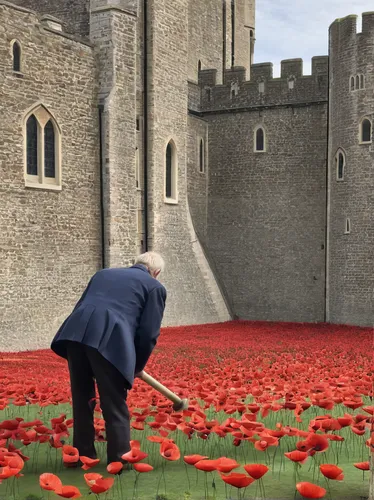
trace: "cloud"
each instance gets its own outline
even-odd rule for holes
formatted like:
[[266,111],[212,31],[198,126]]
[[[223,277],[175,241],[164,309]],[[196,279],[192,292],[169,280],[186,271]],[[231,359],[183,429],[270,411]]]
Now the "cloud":
[[358,26],[360,30],[362,13],[373,10],[372,0],[358,0],[354,3],[350,0],[257,0],[256,13],[256,33],[255,62],[274,62],[274,75],[279,77],[280,67],[280,61],[284,59],[299,58],[304,59],[304,74],[310,74],[311,68],[310,61],[313,56],[328,55],[328,30],[331,23],[337,18],[353,14],[359,15]]

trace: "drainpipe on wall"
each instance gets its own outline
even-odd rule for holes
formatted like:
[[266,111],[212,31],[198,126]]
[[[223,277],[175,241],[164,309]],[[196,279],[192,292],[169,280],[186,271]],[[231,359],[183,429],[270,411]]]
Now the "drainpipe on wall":
[[326,165],[326,203],[325,236],[325,277],[324,310],[324,322],[329,322],[329,231],[330,223],[329,225],[330,217],[330,184],[329,165],[330,143],[331,138],[329,129],[331,106],[330,83],[330,32],[329,34],[329,40],[328,79],[328,99],[327,122],[327,142]]
[[148,68],[148,23],[147,0],[144,0],[143,5],[143,15],[144,37],[143,48],[144,46],[144,62],[143,71],[144,75],[143,101],[143,150],[144,156],[143,160],[144,168],[143,166],[144,184],[144,249],[146,253],[149,249],[148,240],[148,197],[148,76],[147,72]]
[[99,140],[100,162],[100,206],[101,228],[101,265],[103,269],[106,267],[106,256],[105,233],[105,211],[104,188],[104,167],[103,150],[104,152],[103,143],[103,116],[104,108],[103,104],[98,106],[99,116]]

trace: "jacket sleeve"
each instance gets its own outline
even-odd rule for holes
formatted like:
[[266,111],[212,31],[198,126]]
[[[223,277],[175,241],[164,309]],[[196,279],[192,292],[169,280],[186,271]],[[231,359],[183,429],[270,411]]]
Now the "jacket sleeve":
[[150,356],[157,342],[160,332],[161,323],[163,318],[167,293],[165,288],[163,286],[153,289],[148,296],[146,304],[141,317],[140,323],[135,335],[136,364],[135,373],[136,374],[142,371],[147,363]]

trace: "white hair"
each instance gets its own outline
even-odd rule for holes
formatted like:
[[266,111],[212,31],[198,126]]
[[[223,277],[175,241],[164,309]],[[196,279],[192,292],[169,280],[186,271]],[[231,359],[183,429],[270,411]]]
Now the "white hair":
[[165,265],[163,258],[158,253],[150,251],[142,254],[138,256],[135,260],[135,264],[140,264],[144,265],[152,272],[163,272]]

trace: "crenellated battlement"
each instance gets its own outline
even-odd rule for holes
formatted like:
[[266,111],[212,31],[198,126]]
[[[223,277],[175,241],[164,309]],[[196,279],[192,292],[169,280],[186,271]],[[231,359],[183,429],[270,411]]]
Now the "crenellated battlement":
[[202,70],[199,74],[199,86],[201,90],[201,97],[200,101],[201,111],[206,111],[233,108],[299,104],[313,102],[326,101],[328,97],[328,56],[321,56],[312,58],[312,75],[303,75],[303,59],[289,59],[281,62],[281,75],[278,79],[273,77],[273,64],[268,62],[251,65],[251,78],[247,81],[245,77],[246,69],[242,67],[233,67],[225,72],[224,84],[217,84],[217,71],[213,69]]
[[372,39],[374,36],[374,11],[370,12],[366,12],[362,14],[362,31],[358,33],[357,30],[357,23],[358,15],[350,15],[343,18],[337,19],[331,24],[329,29],[330,35],[330,43],[332,44],[346,46],[356,42],[361,39]]

